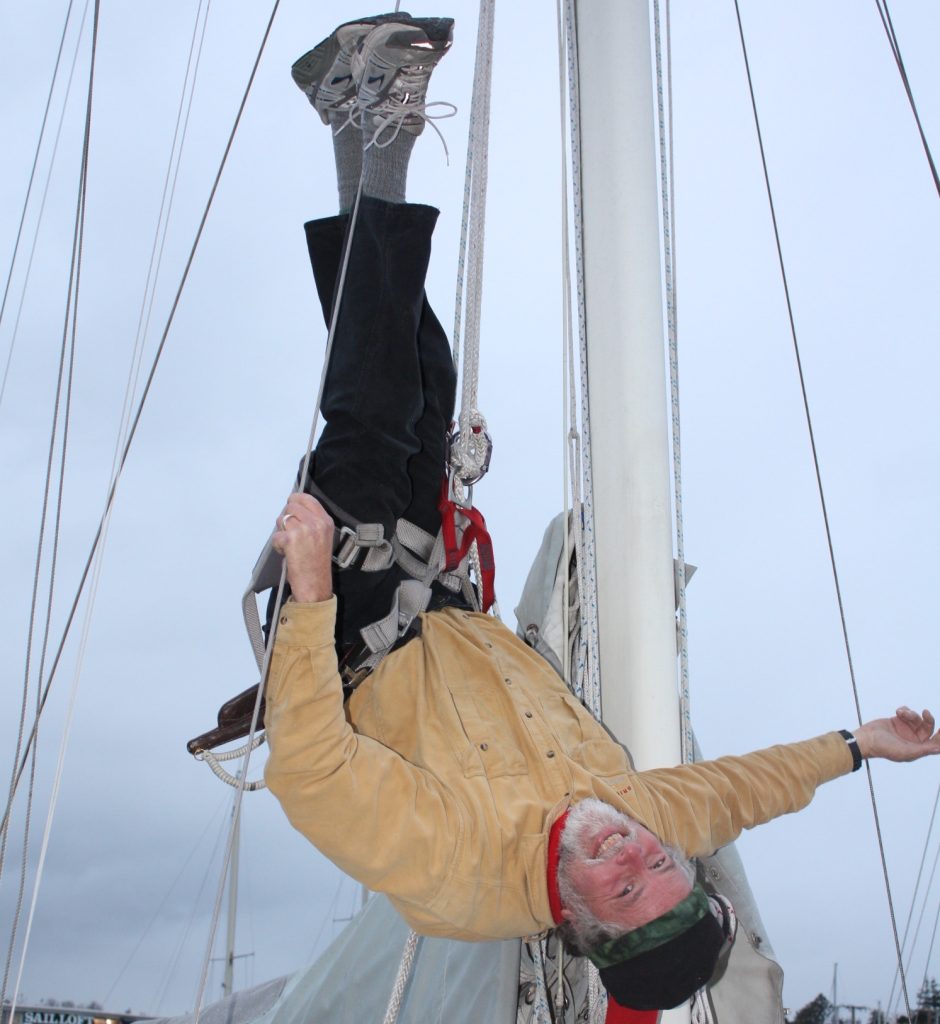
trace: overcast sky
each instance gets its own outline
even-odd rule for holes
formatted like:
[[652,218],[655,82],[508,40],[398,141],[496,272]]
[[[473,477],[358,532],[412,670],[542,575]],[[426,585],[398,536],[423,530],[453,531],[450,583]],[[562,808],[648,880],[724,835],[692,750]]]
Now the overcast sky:
[[[185,740],[210,726],[220,703],[255,680],[239,597],[289,486],[308,433],[324,340],[306,260],[301,222],[335,211],[330,137],[288,75],[292,60],[357,11],[342,3],[283,1],[122,479],[78,686],[74,722],[20,999],[56,997],[162,1014],[190,1009],[201,964],[231,793],[185,753]],[[793,2],[785,5],[742,4],[865,717],[938,703],[934,588],[938,490],[938,200],[874,4]],[[682,3],[673,11],[679,316],[687,560],[700,568],[688,592],[693,721],[706,755],[740,751],[854,724],[851,694],[732,6]],[[496,542],[500,604],[507,622],[545,525],[561,504],[559,177],[555,5],[527,3],[497,10],[480,401],[496,443],[492,473],[475,491]],[[72,416],[52,636],[57,639],[103,505],[196,4],[102,4]],[[785,976],[785,1003],[797,1008],[830,986],[838,962],[840,999],[870,1006],[887,999],[893,976],[892,939],[865,779],[861,774],[826,786],[808,811],[747,835],[739,845]],[[87,69],[87,26],[0,414],[3,503],[3,749],[12,757],[65,295]],[[357,888],[293,832],[269,794],[246,796],[236,983],[245,986],[300,968],[327,945],[358,898]],[[212,9],[144,363],[149,364],[270,10],[268,5],[231,0]],[[4,156],[0,179],[0,270],[8,265],[67,3],[34,0],[0,9]],[[411,6],[413,14],[454,13],[455,47],[435,73],[430,98],[455,101],[460,114],[442,124],[451,164],[432,131],[416,147],[408,196],[442,208],[429,291],[445,325],[451,318],[476,17],[473,3],[453,2],[447,12]],[[875,765],[874,776],[898,916],[903,929],[940,776],[936,762],[911,766]],[[940,140],[939,8],[926,0],[898,0],[891,9],[928,139]],[[79,648],[76,628],[44,716],[32,832],[42,830]],[[0,890],[2,949],[16,901],[24,803],[20,797]],[[910,970],[911,988],[919,986],[940,896],[940,880],[931,891]],[[0,368],[9,349],[26,260],[19,259],[0,337]],[[28,254],[39,207],[34,197],[25,235]],[[39,852],[31,845],[27,898]]]

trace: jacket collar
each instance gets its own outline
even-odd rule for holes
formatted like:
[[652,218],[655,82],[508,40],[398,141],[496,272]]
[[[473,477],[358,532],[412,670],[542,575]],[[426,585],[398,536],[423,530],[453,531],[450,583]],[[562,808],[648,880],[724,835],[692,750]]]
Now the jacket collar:
[[558,925],[563,923],[561,899],[558,886],[558,872],[560,849],[560,840],[568,815],[567,809],[552,825],[549,836],[547,863],[547,885],[550,909],[554,923]]

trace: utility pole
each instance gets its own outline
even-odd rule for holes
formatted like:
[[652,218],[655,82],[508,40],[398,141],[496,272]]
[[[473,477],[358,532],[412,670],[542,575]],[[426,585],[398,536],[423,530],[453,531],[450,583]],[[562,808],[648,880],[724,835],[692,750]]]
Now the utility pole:
[[859,1006],[848,1004],[843,1004],[844,1008],[851,1010],[851,1024],[856,1024],[856,1011],[862,1011],[870,1008],[866,1006]]

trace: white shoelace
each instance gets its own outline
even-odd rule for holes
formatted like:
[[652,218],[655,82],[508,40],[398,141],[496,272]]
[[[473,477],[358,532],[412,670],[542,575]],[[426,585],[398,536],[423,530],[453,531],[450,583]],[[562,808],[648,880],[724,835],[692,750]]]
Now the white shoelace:
[[[449,151],[442,133],[433,121],[454,117],[458,110],[454,104],[444,101],[435,101],[431,103],[413,104],[389,99],[384,105],[385,111],[382,116],[375,116],[375,129],[370,140],[365,145],[365,150],[373,146],[384,148],[392,144],[398,136],[409,118],[419,118],[432,127],[440,139],[445,152],[445,157],[449,164]],[[429,113],[431,108],[447,108],[444,112],[433,114]],[[384,132],[389,128],[393,129],[387,138],[382,137]]]

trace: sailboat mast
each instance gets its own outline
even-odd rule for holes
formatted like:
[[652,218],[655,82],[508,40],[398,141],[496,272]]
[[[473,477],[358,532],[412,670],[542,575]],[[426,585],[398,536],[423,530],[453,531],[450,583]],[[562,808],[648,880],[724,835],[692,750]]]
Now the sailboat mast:
[[578,35],[584,268],[596,539],[603,720],[630,749],[638,769],[677,764],[680,759],[680,745],[666,379],[651,40],[648,0],[592,0],[576,3]]

